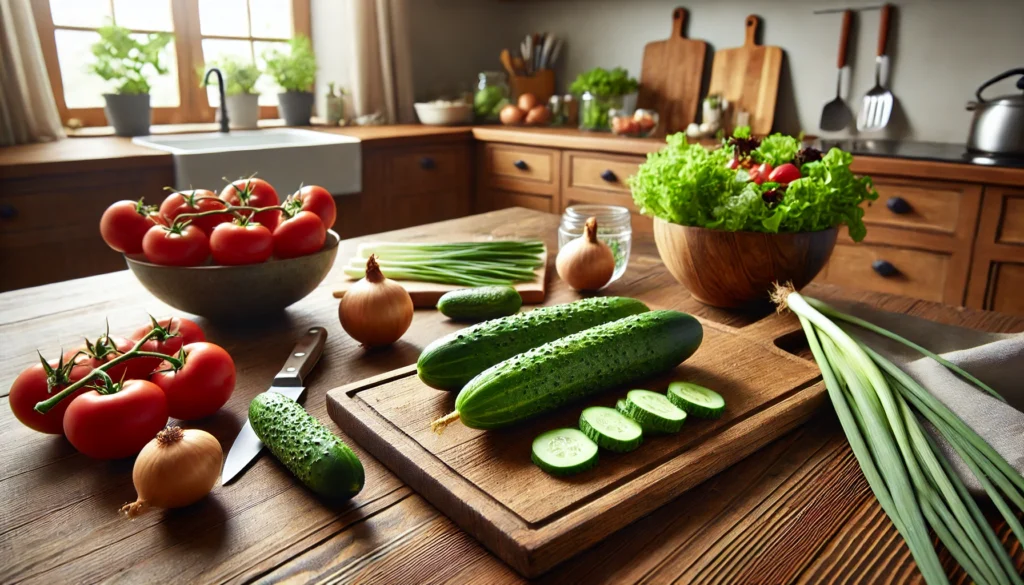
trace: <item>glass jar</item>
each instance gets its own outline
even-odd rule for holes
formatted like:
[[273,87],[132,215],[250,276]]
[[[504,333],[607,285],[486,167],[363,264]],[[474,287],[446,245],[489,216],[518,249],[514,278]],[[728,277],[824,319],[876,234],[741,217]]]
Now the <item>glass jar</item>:
[[599,96],[586,91],[582,96],[579,111],[579,129],[586,131],[597,131],[606,132],[610,131],[609,112],[612,108],[623,109],[625,96]]
[[478,73],[478,82],[473,101],[475,119],[479,122],[498,122],[501,109],[509,103],[510,90],[505,73],[497,71],[486,71]]
[[598,228],[598,237],[611,248],[615,261],[615,268],[609,284],[620,278],[625,271],[628,263],[631,247],[631,213],[627,208],[619,206],[582,204],[568,207],[563,214],[558,233],[559,249],[569,242],[582,236],[586,220],[590,217],[596,217]]

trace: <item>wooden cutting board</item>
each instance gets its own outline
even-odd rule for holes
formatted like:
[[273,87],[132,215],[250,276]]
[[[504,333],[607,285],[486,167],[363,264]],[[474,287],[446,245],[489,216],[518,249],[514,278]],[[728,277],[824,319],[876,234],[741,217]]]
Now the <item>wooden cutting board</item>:
[[[446,515],[525,577],[535,577],[682,494],[807,420],[826,398],[817,367],[812,363],[783,351],[773,343],[780,338],[784,347],[803,340],[795,317],[774,315],[740,330],[702,320],[705,338],[698,352],[668,375],[609,392],[522,425],[495,431],[479,431],[455,423],[439,435],[430,432],[430,422],[454,409],[455,394],[429,388],[418,379],[414,365],[330,391],[326,397],[329,415],[346,433]],[[531,441],[542,431],[562,427],[576,427],[582,407],[592,405],[612,406],[628,389],[640,387],[664,391],[671,380],[686,379],[718,390],[728,402],[725,414],[718,420],[688,420],[681,434],[646,438],[642,447],[626,455],[601,451],[599,465],[583,474],[561,479],[547,475],[530,461]]]
[[688,12],[682,7],[673,10],[671,34],[667,40],[648,43],[644,50],[637,107],[653,109],[659,113],[661,134],[682,131],[696,119],[707,47],[707,42],[685,38],[683,31]]
[[[415,308],[434,308],[442,295],[450,291],[467,288],[466,286],[403,280],[395,280],[408,291],[413,302]],[[548,258],[546,246],[540,256],[544,264],[536,269],[534,279],[528,282],[519,283],[514,286],[522,298],[524,304],[536,304],[543,303],[546,297],[546,275]],[[345,279],[337,284],[333,294],[334,298],[342,298],[350,287],[357,280]],[[470,237],[459,241],[472,241]]]
[[765,135],[771,132],[773,123],[783,54],[780,47],[756,45],[756,37],[760,24],[760,18],[751,14],[745,21],[745,41],[742,47],[716,50],[714,57],[708,95],[719,94],[732,105],[730,112],[732,118],[727,125],[729,130],[735,127],[735,114],[743,109],[750,113],[750,124],[753,135]]

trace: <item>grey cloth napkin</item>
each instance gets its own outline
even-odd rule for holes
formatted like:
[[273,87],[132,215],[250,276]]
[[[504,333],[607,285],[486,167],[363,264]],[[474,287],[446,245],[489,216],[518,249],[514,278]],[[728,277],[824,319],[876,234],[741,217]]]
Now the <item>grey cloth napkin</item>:
[[[926,388],[983,438],[1020,473],[1024,475],[1024,358],[1024,333],[996,334],[942,324],[907,315],[882,312],[862,304],[835,302],[834,306],[846,313],[857,316],[904,337],[940,355],[986,383],[1006,399],[1004,403],[951,372],[944,366],[906,346],[856,326],[840,323],[842,328],[897,364]],[[984,490],[973,474],[951,447],[926,423],[927,427],[969,490],[976,495],[984,495]]]

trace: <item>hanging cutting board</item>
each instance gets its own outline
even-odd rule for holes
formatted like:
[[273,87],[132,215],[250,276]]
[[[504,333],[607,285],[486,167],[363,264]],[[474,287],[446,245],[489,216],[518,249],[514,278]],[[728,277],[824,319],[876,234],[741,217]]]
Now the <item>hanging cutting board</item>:
[[[432,432],[429,423],[453,410],[456,393],[433,389],[420,382],[413,365],[327,392],[328,413],[341,429],[437,508],[525,577],[536,576],[681,495],[809,419],[827,399],[816,365],[780,349],[775,340],[803,339],[793,315],[772,315],[739,330],[701,319],[705,336],[696,354],[672,371],[655,379],[641,380],[503,430],[480,431],[455,423],[439,435]],[[602,451],[597,467],[566,479],[547,475],[530,461],[531,442],[540,432],[562,427],[576,427],[582,408],[589,405],[611,406],[632,387],[664,392],[670,380],[687,380],[715,389],[726,399],[726,410],[719,420],[688,419],[679,434],[647,437],[637,450],[621,454]]]
[[783,52],[780,47],[756,45],[756,37],[760,24],[760,18],[751,14],[745,21],[745,39],[743,47],[717,50],[714,56],[708,95],[719,94],[731,104],[728,131],[735,127],[735,115],[742,110],[750,113],[750,125],[753,135],[765,135],[770,133],[773,124]]
[[637,107],[652,109],[658,112],[660,119],[660,126],[666,134],[685,130],[687,125],[695,121],[698,106],[707,46],[707,42],[685,38],[683,32],[688,10],[680,7],[673,10],[671,34],[667,40],[648,43],[644,50]]

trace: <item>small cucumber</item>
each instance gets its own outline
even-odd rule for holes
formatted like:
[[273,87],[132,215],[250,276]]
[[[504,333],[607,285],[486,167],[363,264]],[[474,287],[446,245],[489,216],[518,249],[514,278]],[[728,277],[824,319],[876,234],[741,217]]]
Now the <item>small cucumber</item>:
[[686,418],[686,412],[671,403],[665,395],[651,391],[639,389],[627,392],[626,407],[628,416],[640,424],[644,432],[667,433],[675,433],[680,430]]
[[549,474],[561,476],[575,474],[593,468],[598,463],[598,445],[577,429],[563,428],[542,433],[532,443],[531,458],[534,463]]
[[682,410],[699,418],[712,419],[719,418],[725,410],[725,400],[720,394],[702,386],[693,383],[680,381],[671,383],[668,388],[667,396],[670,401]]
[[439,300],[437,304],[437,310],[454,321],[468,321],[472,322],[512,315],[518,312],[522,304],[522,299],[519,293],[511,286],[485,286],[483,287],[456,290],[446,293]]
[[326,497],[349,499],[362,489],[364,482],[364,470],[356,454],[343,442],[295,402],[276,392],[269,391],[257,395],[249,405],[249,420],[257,436],[284,465],[311,490]]
[[597,406],[584,409],[580,416],[579,427],[582,432],[601,447],[614,452],[627,452],[636,449],[642,442],[642,428],[638,423],[612,408]]

